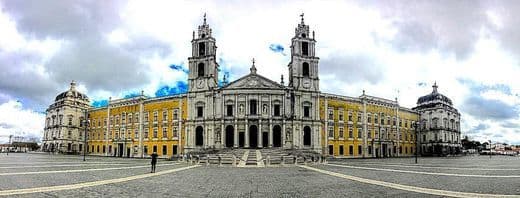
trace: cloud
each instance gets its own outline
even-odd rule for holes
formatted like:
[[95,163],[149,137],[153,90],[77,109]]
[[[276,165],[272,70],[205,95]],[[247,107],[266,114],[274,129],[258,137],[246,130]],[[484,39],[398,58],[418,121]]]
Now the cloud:
[[463,110],[476,117],[483,120],[489,119],[496,120],[502,120],[515,119],[519,117],[519,113],[517,107],[509,105],[501,101],[497,100],[490,100],[486,99],[476,96],[471,96],[464,101]]
[[34,111],[23,107],[22,103],[17,101],[11,100],[7,102],[0,104],[0,143],[4,143],[8,142],[8,138],[5,137],[11,135],[17,136],[32,137],[36,137],[40,140],[43,133],[44,122],[45,118],[45,114]]
[[185,73],[186,74],[190,73],[189,72],[189,69],[183,67],[183,65],[181,65],[171,64],[169,67],[174,70],[179,71],[181,71]]
[[334,53],[330,56],[322,59],[320,65],[320,72],[331,74],[335,76],[335,80],[340,81],[347,83],[351,83],[368,82],[372,84],[376,84],[385,78],[385,69],[377,62],[377,58],[366,54],[346,54],[338,51]]

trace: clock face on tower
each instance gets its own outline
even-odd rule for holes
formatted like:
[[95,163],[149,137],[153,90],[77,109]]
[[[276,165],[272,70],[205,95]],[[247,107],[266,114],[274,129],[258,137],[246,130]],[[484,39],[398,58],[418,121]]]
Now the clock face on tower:
[[202,89],[204,86],[204,80],[198,80],[197,83],[197,88]]

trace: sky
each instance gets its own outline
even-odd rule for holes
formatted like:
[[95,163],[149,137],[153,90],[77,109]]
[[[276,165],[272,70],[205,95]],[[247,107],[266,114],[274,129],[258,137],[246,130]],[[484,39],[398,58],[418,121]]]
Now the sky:
[[520,11],[520,2],[515,1],[209,1],[31,1],[0,0],[0,142],[6,142],[8,134],[41,137],[43,133],[45,111],[59,93],[67,90],[71,81],[76,80],[80,91],[88,95],[93,105],[103,106],[109,97],[116,98],[130,97],[141,93],[153,97],[186,92],[187,59],[191,54],[192,33],[201,23],[205,12],[217,44],[217,59],[220,66],[219,79],[225,75],[231,82],[248,73],[253,57],[259,74],[279,82],[281,74],[287,77],[290,58],[290,40],[303,12],[305,21],[315,33],[317,55],[320,59],[319,67],[320,89],[324,92],[357,97],[366,89],[366,94],[391,99],[397,98],[401,106],[413,108],[419,97],[431,93],[433,83],[437,81],[439,92],[452,99],[455,107],[460,111],[462,135],[481,141],[488,140],[520,145]]

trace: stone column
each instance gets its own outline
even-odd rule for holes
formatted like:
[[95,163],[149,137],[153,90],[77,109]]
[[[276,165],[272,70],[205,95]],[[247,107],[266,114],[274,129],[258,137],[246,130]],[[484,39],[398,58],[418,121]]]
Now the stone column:
[[246,120],[245,135],[245,143],[244,147],[247,148],[249,148],[249,126],[247,118]]
[[261,122],[262,122],[260,118],[259,123],[258,131],[257,135],[258,139],[257,140],[257,147],[262,148],[263,146],[263,138],[262,140],[263,135],[262,126]]
[[273,135],[272,124],[272,120],[269,120],[269,127],[268,142],[268,147],[271,148],[273,147]]
[[238,138],[239,134],[238,133],[237,121],[235,118],[234,133],[234,142],[233,147],[237,148],[238,146]]

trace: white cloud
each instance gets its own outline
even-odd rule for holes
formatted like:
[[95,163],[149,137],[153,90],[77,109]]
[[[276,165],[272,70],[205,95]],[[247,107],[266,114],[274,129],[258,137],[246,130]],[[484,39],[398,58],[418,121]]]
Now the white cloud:
[[41,139],[43,133],[45,114],[28,109],[24,109],[21,102],[12,100],[7,102],[0,105],[0,143],[5,143],[9,140],[8,136],[11,135],[15,136],[34,137]]

